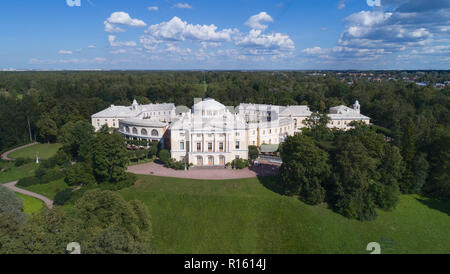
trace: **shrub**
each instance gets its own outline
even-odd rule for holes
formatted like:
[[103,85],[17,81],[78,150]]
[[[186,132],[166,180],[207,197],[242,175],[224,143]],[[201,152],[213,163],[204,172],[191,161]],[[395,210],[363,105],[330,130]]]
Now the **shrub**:
[[184,170],[185,168],[185,162],[181,161],[176,161],[173,159],[169,159],[168,163],[165,166],[169,168],[171,168],[177,170]]
[[135,174],[127,173],[126,178],[127,179],[118,182],[110,183],[110,182],[99,184],[99,188],[105,190],[109,190],[116,191],[133,186],[137,179],[137,177]]
[[59,170],[51,169],[53,170],[48,170],[45,175],[42,176],[40,180],[40,183],[43,184],[58,180],[64,178],[65,176],[64,172],[63,172]]
[[247,167],[249,167],[250,163],[248,160],[243,159],[239,158],[240,159],[236,159],[232,161],[231,165],[236,169],[243,169]]
[[159,156],[160,160],[165,164],[163,165],[167,165],[169,161],[171,156],[169,151],[165,149],[164,149],[160,151]]
[[71,198],[73,194],[73,190],[71,188],[67,188],[57,193],[54,198],[54,204],[57,205],[62,206]]
[[30,163],[34,160],[27,158],[17,158],[14,163],[15,166],[18,167],[19,167],[25,164]]
[[258,148],[255,146],[249,146],[248,151],[249,149],[249,159],[254,160],[256,160],[257,159],[259,155]]
[[17,182],[17,186],[22,187],[26,187],[34,185],[40,184],[40,180],[36,177],[32,176],[34,177],[27,177],[20,179],[18,183]]

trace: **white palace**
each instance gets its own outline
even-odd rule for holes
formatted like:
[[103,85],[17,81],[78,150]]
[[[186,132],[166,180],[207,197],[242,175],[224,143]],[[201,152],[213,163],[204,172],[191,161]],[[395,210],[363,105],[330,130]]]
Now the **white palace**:
[[[240,104],[237,108],[227,107],[213,99],[208,98],[203,100],[197,99],[191,110],[185,107],[183,112],[173,104],[159,104],[139,105],[135,99],[131,106],[112,106],[92,116],[92,124],[97,131],[104,125],[117,129],[127,139],[156,141],[161,142],[162,147],[170,149],[172,158],[178,161],[187,161],[196,166],[223,166],[237,158],[248,159],[248,146],[279,145],[288,136],[293,135],[304,127],[303,121],[312,114],[308,106],[284,106],[253,104]],[[331,108],[328,115],[330,119],[328,126],[335,129],[348,130],[352,121],[361,121],[369,125],[370,118],[361,114],[359,102],[357,100],[351,108],[343,105]]]

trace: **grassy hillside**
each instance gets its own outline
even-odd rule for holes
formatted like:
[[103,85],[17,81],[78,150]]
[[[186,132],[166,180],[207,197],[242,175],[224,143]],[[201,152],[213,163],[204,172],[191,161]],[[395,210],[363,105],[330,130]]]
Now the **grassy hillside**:
[[32,214],[42,209],[44,205],[42,201],[33,197],[28,196],[18,193],[15,194],[17,195],[23,199],[24,203],[24,207],[23,209],[24,213],[32,215],[30,214]]
[[65,182],[64,179],[60,179],[55,181],[44,184],[32,185],[33,186],[23,187],[21,188],[37,193],[46,197],[53,200],[56,194],[61,191],[69,187],[68,186]]
[[8,155],[8,157],[13,159],[22,158],[30,158],[35,159],[36,157],[36,153],[39,153],[39,157],[42,159],[47,159],[55,155],[61,146],[60,144],[39,144],[28,147],[15,151]]
[[[361,222],[343,217],[326,208],[306,205],[294,198],[281,196],[262,185],[258,179],[251,179],[224,181],[201,181],[158,177],[142,175],[134,187],[119,191],[127,200],[138,199],[147,204],[152,216],[154,243],[159,253],[368,253],[365,248],[369,242],[380,242],[383,253],[450,253],[450,230],[449,203],[437,201],[423,200],[419,196],[409,195],[402,196],[399,206],[392,212],[379,212],[380,216],[373,222]],[[274,184],[276,180],[265,179],[264,185]]]
[[34,163],[29,163],[19,167],[16,167],[13,162],[8,162],[4,161],[6,162],[0,162],[0,183],[7,183],[9,182],[18,180],[25,177],[33,176],[34,172],[34,171],[37,167],[38,166]]

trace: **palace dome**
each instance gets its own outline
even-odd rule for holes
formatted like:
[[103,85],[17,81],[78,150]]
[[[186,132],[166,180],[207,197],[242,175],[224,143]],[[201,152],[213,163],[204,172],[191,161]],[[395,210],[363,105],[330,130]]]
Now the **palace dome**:
[[194,103],[193,109],[193,113],[196,114],[200,114],[203,116],[215,116],[224,115],[226,112],[226,107],[222,104],[211,98],[207,98],[202,101],[195,104]]

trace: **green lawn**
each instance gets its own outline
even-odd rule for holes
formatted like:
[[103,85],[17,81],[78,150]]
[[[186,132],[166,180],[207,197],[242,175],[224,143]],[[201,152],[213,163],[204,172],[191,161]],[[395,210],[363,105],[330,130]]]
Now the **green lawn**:
[[37,193],[46,197],[53,200],[56,194],[61,191],[67,188],[68,188],[68,186],[64,181],[64,179],[60,179],[46,184],[42,184],[34,185],[27,187],[21,187],[24,189]]
[[17,151],[15,151],[8,155],[8,157],[13,159],[20,158],[30,158],[34,159],[36,158],[36,154],[37,152],[41,160],[42,159],[47,159],[55,155],[58,150],[63,145],[59,144],[39,144],[21,149]]
[[28,196],[18,193],[15,194],[17,195],[23,199],[24,203],[24,207],[23,209],[24,213],[32,215],[30,214],[40,211],[43,207],[44,205],[42,201],[38,199]]
[[16,167],[13,162],[0,162],[0,183],[6,183],[18,180],[25,177],[33,176],[35,168],[38,166],[34,163],[29,163],[19,167]]
[[[414,195],[403,195],[398,207],[392,212],[379,211],[378,220],[371,222],[361,222],[348,219],[323,207],[307,205],[294,198],[282,196],[264,187],[258,179],[248,179],[225,181],[202,181],[168,178],[140,175],[136,186],[119,191],[127,200],[136,199],[143,201],[149,208],[152,218],[154,246],[159,253],[368,253],[365,248],[369,242],[380,242],[383,253],[450,253],[450,218],[449,203],[426,200]],[[272,179],[265,179],[264,185],[274,184]]]

